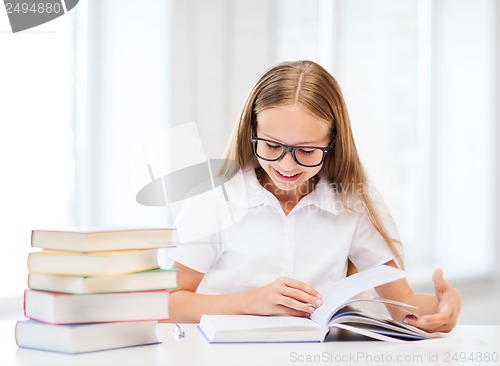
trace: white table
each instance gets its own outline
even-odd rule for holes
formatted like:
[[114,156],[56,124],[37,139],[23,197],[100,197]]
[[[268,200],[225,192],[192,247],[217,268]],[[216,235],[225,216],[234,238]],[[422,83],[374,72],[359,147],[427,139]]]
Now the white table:
[[162,344],[76,355],[69,355],[19,348],[15,344],[14,333],[15,321],[0,321],[0,366],[24,365],[29,366],[41,366],[104,365],[108,366],[203,365],[274,365],[398,365],[500,365],[500,354],[500,326],[459,326],[449,335],[443,339],[403,344],[388,343],[372,341],[358,342],[292,343],[256,344],[209,344],[201,334],[194,324],[181,324],[182,329],[187,333],[184,339],[178,340],[173,335],[173,324],[164,323],[158,324],[158,332]]

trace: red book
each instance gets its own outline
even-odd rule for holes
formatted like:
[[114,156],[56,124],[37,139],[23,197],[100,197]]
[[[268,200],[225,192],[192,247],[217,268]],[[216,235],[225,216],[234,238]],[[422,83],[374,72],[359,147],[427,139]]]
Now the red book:
[[149,320],[168,320],[168,299],[169,291],[151,291],[120,293],[112,293],[77,295],[31,290],[26,290],[24,298],[24,313],[28,318],[52,324],[68,324]]

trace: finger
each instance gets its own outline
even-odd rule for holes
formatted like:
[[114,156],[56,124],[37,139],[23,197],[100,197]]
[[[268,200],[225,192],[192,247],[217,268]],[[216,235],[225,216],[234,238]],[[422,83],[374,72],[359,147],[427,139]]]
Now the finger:
[[319,293],[319,292],[310,286],[305,283],[301,281],[290,278],[283,278],[283,282],[285,286],[292,288],[298,289],[312,296],[316,297]]
[[315,309],[316,308],[309,303],[308,303],[297,300],[295,298],[284,295],[280,295],[276,302],[277,305],[280,305],[288,308],[297,310],[306,313],[312,313]]
[[426,315],[419,318],[405,318],[404,321],[405,323],[419,328],[428,331],[443,331],[452,329],[454,325],[451,318],[451,314],[436,313],[438,314]]
[[422,321],[421,321],[416,324],[409,324],[418,328],[431,333],[434,332],[448,332],[452,330],[456,324],[447,322],[445,323],[438,323],[428,324]]
[[434,272],[433,277],[435,292],[438,297],[439,298],[442,293],[446,290],[449,285],[448,284],[444,279],[443,275],[443,271],[441,268],[437,268]]
[[297,300],[307,304],[313,305],[314,307],[318,307],[322,305],[322,301],[320,293],[316,290],[310,286],[303,282],[290,278],[282,278],[283,287],[280,290],[283,295]]
[[313,296],[299,289],[284,286],[281,290],[282,295],[296,300],[302,303],[306,304],[311,305],[314,307],[318,307],[322,305],[322,301],[319,297],[315,296]]
[[435,332],[449,332],[452,328],[453,330],[453,326],[449,324],[428,324],[424,322],[420,321],[414,321],[408,320],[410,321],[405,321],[406,324],[416,327],[430,333]]
[[445,318],[446,318],[450,319],[454,313],[454,306],[449,302],[445,301],[441,301],[438,308],[438,312],[434,314],[430,314],[425,316],[437,315],[441,315]]

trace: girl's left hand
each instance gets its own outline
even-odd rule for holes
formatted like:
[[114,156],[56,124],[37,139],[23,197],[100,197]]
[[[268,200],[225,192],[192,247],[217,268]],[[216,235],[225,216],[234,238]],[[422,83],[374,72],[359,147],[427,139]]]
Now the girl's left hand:
[[443,270],[439,268],[434,271],[433,279],[437,301],[438,301],[436,313],[420,316],[407,316],[404,320],[405,323],[422,329],[431,332],[449,332],[455,327],[461,306],[461,297],[459,291],[446,282],[443,277]]

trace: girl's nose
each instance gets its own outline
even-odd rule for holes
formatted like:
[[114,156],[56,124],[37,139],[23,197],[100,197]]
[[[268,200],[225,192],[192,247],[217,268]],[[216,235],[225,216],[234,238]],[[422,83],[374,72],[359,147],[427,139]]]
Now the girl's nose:
[[297,164],[293,158],[292,154],[291,152],[287,152],[280,160],[279,162],[279,166],[285,171],[289,171],[296,167]]

